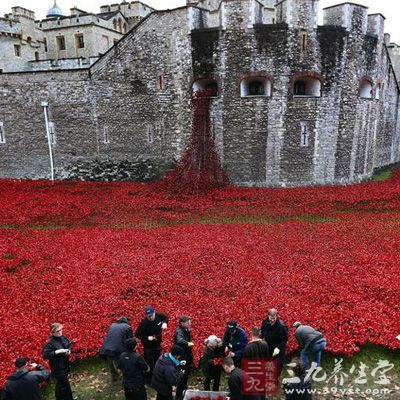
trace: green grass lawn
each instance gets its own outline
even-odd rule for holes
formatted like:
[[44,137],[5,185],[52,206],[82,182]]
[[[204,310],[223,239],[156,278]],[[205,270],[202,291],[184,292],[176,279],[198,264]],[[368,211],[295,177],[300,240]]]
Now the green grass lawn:
[[[354,399],[400,399],[400,351],[392,351],[374,346],[367,346],[353,357],[345,358],[327,353],[323,354],[322,372],[316,375],[316,379],[321,379],[324,371],[328,375],[324,382],[313,382],[313,387],[321,393],[316,393],[312,398],[328,400],[337,398]],[[121,382],[111,384],[109,378],[105,361],[98,358],[92,358],[87,360],[76,362],[73,366],[73,372],[71,378],[74,395],[74,399],[85,400],[104,400],[113,399],[120,400],[124,399]],[[379,380],[379,370],[373,378],[370,373],[377,367],[379,360],[386,360],[394,367],[385,375],[391,380],[389,384],[382,385],[375,382]],[[192,373],[189,384],[189,388],[202,389],[203,380],[201,371],[197,370]],[[358,378],[361,364],[365,365],[365,372],[367,376],[367,384],[354,384],[354,380]],[[44,400],[54,399],[54,384],[50,384],[44,391]],[[334,371],[339,359],[343,359],[342,368],[335,377]],[[153,389],[148,389],[148,399],[155,398],[156,394]],[[225,376],[222,380],[221,390],[227,390],[227,381]],[[361,393],[344,395],[344,391],[351,391],[356,392],[357,387]],[[379,394],[373,392],[380,389],[387,389],[387,394]],[[288,377],[287,373],[284,369],[281,378]],[[283,399],[283,395],[277,395],[273,399]],[[344,378],[343,384],[339,381]]]

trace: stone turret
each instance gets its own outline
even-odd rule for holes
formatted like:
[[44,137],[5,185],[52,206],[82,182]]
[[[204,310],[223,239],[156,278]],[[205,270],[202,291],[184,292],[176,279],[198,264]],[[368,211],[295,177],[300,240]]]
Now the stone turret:
[[292,28],[298,28],[311,31],[317,28],[318,10],[319,0],[282,0],[276,4],[276,17],[278,23],[285,23]]
[[328,25],[339,26],[343,27],[350,31],[355,31],[364,34],[367,32],[368,19],[367,15],[368,7],[352,3],[345,3],[334,6],[324,8],[324,25]]

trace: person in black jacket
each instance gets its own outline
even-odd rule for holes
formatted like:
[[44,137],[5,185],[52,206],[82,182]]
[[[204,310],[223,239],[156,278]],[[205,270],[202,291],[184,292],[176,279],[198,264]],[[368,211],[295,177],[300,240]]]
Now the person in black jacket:
[[42,366],[37,364],[31,364],[30,367],[35,369],[30,371],[27,367],[27,359],[23,357],[18,357],[15,363],[16,372],[7,378],[3,391],[3,400],[43,400],[39,383],[49,380],[50,372]]
[[182,347],[174,345],[171,348],[169,353],[166,353],[161,356],[156,363],[153,373],[151,385],[157,392],[157,400],[172,400],[173,396],[172,392],[173,386],[177,386],[184,375],[184,370],[180,367],[186,362],[181,360],[184,354]]
[[189,316],[181,316],[179,319],[178,326],[175,331],[173,344],[181,347],[183,351],[183,356],[182,358],[185,362],[184,371],[184,375],[177,386],[176,395],[177,400],[181,399],[184,391],[187,389],[187,384],[193,361],[192,347],[194,346],[191,335],[191,320]]
[[243,351],[243,359],[258,360],[265,360],[270,357],[269,348],[268,344],[263,340],[261,338],[261,330],[257,327],[253,327],[251,331],[251,340],[246,346]]
[[141,340],[144,351],[144,358],[151,370],[146,375],[146,382],[150,384],[154,366],[161,354],[162,333],[167,328],[168,318],[165,314],[156,312],[150,305],[145,310],[146,316],[140,323],[137,328],[135,334],[136,337]]
[[221,367],[222,363],[222,359],[224,355],[224,349],[222,345],[222,340],[214,335],[210,335],[205,341],[205,347],[203,356],[201,360],[201,365],[203,373],[205,377],[204,384],[204,391],[210,391],[211,380],[213,382],[212,391],[218,391],[219,389],[220,381],[222,369]]
[[123,385],[125,393],[125,400],[147,400],[147,396],[145,386],[145,372],[149,371],[149,367],[142,356],[136,353],[137,341],[133,338],[131,338],[126,340],[125,344],[128,352],[121,353],[118,364],[118,368],[122,370],[123,376]]
[[125,344],[126,340],[133,337],[133,332],[131,327],[129,324],[129,317],[123,316],[111,324],[104,341],[100,350],[100,355],[107,358],[108,367],[110,374],[112,383],[117,380],[118,376],[117,366],[119,358],[122,353],[128,351]]
[[222,364],[222,367],[227,375],[229,375],[228,381],[229,393],[227,397],[231,400],[243,400],[249,397],[243,394],[243,389],[244,371],[239,368],[235,366],[233,358],[229,357],[225,357]]
[[223,344],[225,347],[225,352],[228,356],[233,358],[236,367],[241,367],[242,353],[248,342],[248,338],[247,334],[243,328],[239,327],[235,320],[230,320],[227,324],[223,339]]
[[290,364],[287,364],[290,369],[289,371],[292,376],[288,378],[283,379],[283,391],[285,395],[285,400],[312,400],[312,392],[311,383],[310,379],[306,379],[306,368],[303,362],[298,359],[293,359]]
[[275,357],[279,360],[279,364],[278,373],[280,375],[282,371],[283,365],[285,358],[286,345],[288,340],[288,329],[284,322],[280,319],[278,315],[278,311],[274,308],[268,310],[268,316],[262,321],[261,332],[261,336],[267,343],[269,347],[270,357]]
[[56,385],[55,392],[56,400],[73,400],[72,393],[68,377],[70,369],[69,357],[73,348],[73,344],[68,338],[63,335],[63,325],[59,323],[53,323],[51,326],[51,333],[52,335],[46,343],[43,349],[43,357],[49,361],[52,374],[56,380]]

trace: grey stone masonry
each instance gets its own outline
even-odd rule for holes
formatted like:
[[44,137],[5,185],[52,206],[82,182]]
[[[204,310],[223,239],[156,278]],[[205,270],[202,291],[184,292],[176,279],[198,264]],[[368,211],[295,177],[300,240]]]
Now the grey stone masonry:
[[211,100],[211,118],[216,147],[224,169],[233,183],[245,186],[291,186],[321,184],[346,184],[369,179],[376,168],[400,162],[399,88],[391,58],[388,38],[384,33],[384,17],[379,14],[368,15],[367,7],[347,2],[324,10],[324,25],[317,26],[318,0],[282,0],[272,12],[270,1],[244,0],[223,0],[219,2],[188,1],[188,5],[174,10],[156,11],[142,19],[140,23],[87,69],[64,71],[0,74],[0,117],[6,142],[0,144],[0,176],[11,178],[49,178],[49,159],[41,101],[47,101],[55,133],[53,146],[56,176],[61,179],[146,180],[156,179],[179,162],[192,129],[190,103],[192,92],[210,86],[215,92]]

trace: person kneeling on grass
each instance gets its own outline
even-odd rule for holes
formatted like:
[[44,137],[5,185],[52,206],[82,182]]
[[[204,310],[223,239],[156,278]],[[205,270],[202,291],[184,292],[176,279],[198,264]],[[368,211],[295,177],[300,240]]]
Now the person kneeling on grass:
[[125,344],[127,351],[121,354],[118,363],[118,368],[122,370],[123,378],[123,385],[125,393],[125,400],[147,400],[147,396],[145,386],[145,373],[149,371],[150,369],[142,356],[136,353],[137,341],[133,338],[125,340]]
[[170,352],[162,355],[161,356],[156,363],[153,373],[151,386],[157,391],[157,400],[173,400],[173,386],[177,386],[184,377],[185,370],[181,368],[186,364],[186,360],[181,360],[184,355],[183,349],[179,346],[175,345],[171,347]]
[[289,370],[288,371],[291,376],[292,377],[283,379],[283,389],[285,396],[285,400],[311,400],[312,398],[311,382],[309,378],[306,380],[306,369],[304,363],[299,360],[300,359],[294,358],[289,365],[288,363]]

